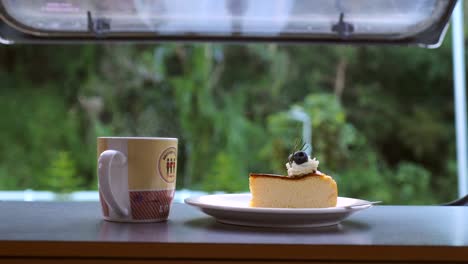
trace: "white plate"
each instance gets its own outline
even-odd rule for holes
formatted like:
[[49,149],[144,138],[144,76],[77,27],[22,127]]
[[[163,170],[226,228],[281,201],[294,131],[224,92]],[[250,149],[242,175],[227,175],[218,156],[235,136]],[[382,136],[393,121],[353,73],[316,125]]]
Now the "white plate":
[[214,217],[217,221],[228,224],[262,227],[318,227],[336,225],[353,213],[365,209],[369,208],[373,205],[365,205],[348,208],[347,206],[359,203],[368,202],[364,200],[342,197],[338,197],[337,206],[326,208],[262,208],[250,207],[249,204],[251,197],[250,193],[244,194],[230,194],[208,195],[188,198],[184,200],[187,204],[198,207],[202,211],[207,214]]

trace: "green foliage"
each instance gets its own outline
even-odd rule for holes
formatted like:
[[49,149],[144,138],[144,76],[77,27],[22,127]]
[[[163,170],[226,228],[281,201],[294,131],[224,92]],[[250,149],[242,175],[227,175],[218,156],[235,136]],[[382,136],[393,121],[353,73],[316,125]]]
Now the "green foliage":
[[[242,166],[238,166],[238,161],[232,156],[226,153],[220,151],[212,161],[213,165],[210,170],[206,175],[203,180],[202,186],[205,191],[213,192],[221,190],[229,192],[243,192],[248,191],[248,187],[246,185],[244,181],[239,179],[241,175],[245,175],[243,171],[240,170]],[[245,180],[247,177],[241,177]]]
[[[286,111],[270,116],[268,126],[272,139],[269,149],[275,153],[270,166],[285,174],[284,164],[287,156],[293,147],[294,138],[300,135],[293,135],[299,130],[292,120],[289,111],[296,107],[303,109],[312,119],[312,128],[313,134],[312,143],[314,147],[312,155],[320,160],[320,170],[335,177],[338,183],[340,196],[359,197],[371,200],[382,200],[388,203],[414,204],[433,203],[438,201],[431,195],[427,196],[432,192],[431,187],[432,173],[425,168],[412,162],[402,161],[394,168],[388,166],[381,155],[370,148],[365,136],[348,121],[343,108],[333,95],[318,93],[307,96],[304,101]],[[428,126],[435,125],[423,123]]]
[[[0,98],[0,110],[3,114],[2,123],[5,128],[0,130],[0,137],[7,139],[0,142],[0,183],[3,189],[23,189],[27,188],[42,189],[47,189],[51,187],[43,179],[50,177],[49,165],[66,158],[70,162],[70,166],[61,169],[71,171],[67,172],[74,177],[79,177],[94,168],[94,161],[89,160],[89,149],[80,139],[79,120],[75,111],[67,109],[61,98],[53,92],[47,91],[23,90],[19,87],[14,90],[2,90]],[[82,186],[74,184],[73,188],[81,188]],[[55,184],[53,188],[59,188]],[[67,149],[66,153],[62,149]]]
[[[319,159],[321,163],[326,165],[327,170],[336,171],[346,165],[347,161],[350,157],[349,147],[354,144],[356,140],[356,132],[352,124],[346,122],[345,113],[339,102],[333,94],[319,93],[314,93],[307,96],[303,102],[300,102],[287,111],[274,114],[269,117],[268,128],[273,138],[271,143],[276,144],[270,147],[271,151],[277,153],[276,158],[271,160],[271,167],[281,165],[284,174],[284,165],[287,157],[293,148],[294,142],[297,138],[301,138],[302,124],[293,119],[290,113],[295,107],[303,110],[311,118],[312,128],[312,154]],[[279,167],[275,170],[279,171]]]
[[427,197],[430,192],[430,183],[431,173],[424,168],[415,164],[406,162],[400,162],[395,172],[394,178],[395,184],[394,193],[399,196],[399,201],[404,204],[410,203],[419,204],[435,202],[432,196]]
[[46,169],[46,173],[47,173],[43,179],[43,185],[47,188],[53,191],[60,193],[67,193],[72,191],[82,184],[82,178],[77,177],[77,172],[76,165],[74,161],[69,153],[65,151],[57,153],[56,158],[51,161],[50,167]]

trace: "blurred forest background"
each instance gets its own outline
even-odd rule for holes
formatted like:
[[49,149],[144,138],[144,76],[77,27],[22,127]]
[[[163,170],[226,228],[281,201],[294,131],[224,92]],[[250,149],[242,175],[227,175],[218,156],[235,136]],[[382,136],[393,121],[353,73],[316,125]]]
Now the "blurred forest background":
[[232,45],[210,44],[110,45],[66,45],[58,46],[36,45],[2,46],[0,50],[0,110],[1,114],[0,145],[0,190],[34,189],[61,192],[96,189],[96,136],[169,136],[179,138],[179,154],[177,188],[211,191],[241,192],[248,191],[248,172],[285,173],[286,158],[296,139],[301,137],[301,123],[292,119],[289,111],[294,107],[301,107],[312,118],[313,138],[313,156],[320,160],[320,169],[334,177],[338,183],[340,195],[382,201],[388,204],[427,204],[445,202],[455,198],[457,190],[451,48],[451,38],[447,36],[441,48],[430,50],[413,47],[357,47],[320,45],[288,46],[272,44]]

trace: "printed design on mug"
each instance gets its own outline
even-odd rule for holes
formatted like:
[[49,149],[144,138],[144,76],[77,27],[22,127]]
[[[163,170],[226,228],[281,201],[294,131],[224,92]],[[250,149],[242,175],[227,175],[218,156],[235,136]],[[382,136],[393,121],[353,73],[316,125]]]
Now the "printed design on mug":
[[137,220],[164,219],[167,218],[170,210],[170,205],[173,198],[175,190],[171,189],[172,190],[148,191],[130,191],[130,198],[132,219]]
[[158,166],[159,173],[163,180],[169,183],[171,183],[175,181],[176,175],[176,165],[177,157],[176,148],[174,147],[170,147],[166,149],[165,149],[160,156]]

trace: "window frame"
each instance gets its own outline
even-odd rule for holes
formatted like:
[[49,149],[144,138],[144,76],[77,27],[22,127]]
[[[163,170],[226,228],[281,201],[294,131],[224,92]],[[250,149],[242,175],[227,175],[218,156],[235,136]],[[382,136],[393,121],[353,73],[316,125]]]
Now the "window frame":
[[96,32],[78,32],[43,30],[38,30],[22,23],[10,15],[2,2],[0,0],[0,44],[23,43],[71,43],[94,42],[170,42],[176,41],[181,42],[232,42],[236,43],[263,42],[307,44],[309,43],[324,44],[342,44],[365,45],[369,44],[390,45],[415,45],[427,48],[436,48],[440,46],[447,30],[452,12],[458,0],[445,0],[450,1],[441,18],[425,30],[414,35],[406,36],[402,38],[376,38],[371,35],[358,39],[338,38],[333,38],[328,35],[322,34],[315,34],[307,36],[281,34],[277,36],[253,36],[237,35],[223,36],[206,34],[166,35],[159,35],[152,32],[106,32],[102,33]]

